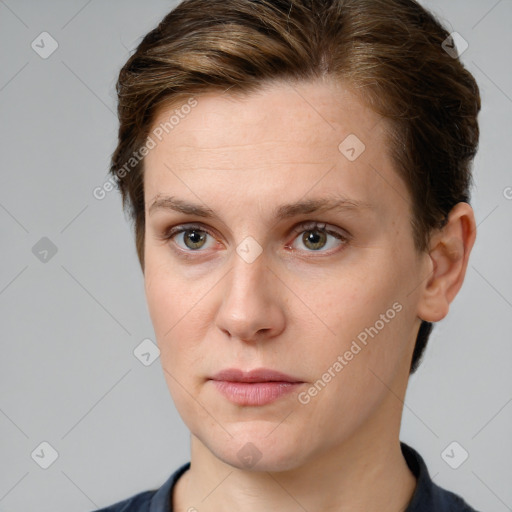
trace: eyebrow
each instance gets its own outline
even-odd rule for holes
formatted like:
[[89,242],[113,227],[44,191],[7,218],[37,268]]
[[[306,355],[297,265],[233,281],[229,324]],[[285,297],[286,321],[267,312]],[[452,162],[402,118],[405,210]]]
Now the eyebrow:
[[[281,205],[275,208],[273,213],[274,219],[285,219],[304,214],[317,213],[321,213],[334,210],[343,211],[373,210],[374,206],[367,202],[341,197],[324,197],[326,198],[309,199]],[[148,212],[150,214],[157,210],[170,210],[185,214],[193,215],[206,218],[216,218],[215,212],[208,207],[186,201],[170,196],[162,196],[158,194],[150,206]]]

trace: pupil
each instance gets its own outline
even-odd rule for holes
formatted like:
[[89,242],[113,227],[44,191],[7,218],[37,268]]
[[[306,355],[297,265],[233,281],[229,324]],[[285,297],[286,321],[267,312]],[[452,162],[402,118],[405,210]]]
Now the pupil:
[[202,235],[198,233],[198,231],[193,230],[195,231],[190,231],[188,237],[192,244],[194,245],[201,244],[202,240],[204,242],[205,234]]
[[316,249],[317,249],[323,245],[325,234],[318,231],[310,231],[309,234],[305,234],[304,237],[304,241],[306,245],[311,244],[318,247],[312,247]]

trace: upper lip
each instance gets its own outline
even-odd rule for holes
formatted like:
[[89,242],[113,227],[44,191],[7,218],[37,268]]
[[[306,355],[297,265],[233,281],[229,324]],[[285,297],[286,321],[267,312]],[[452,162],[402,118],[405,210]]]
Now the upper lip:
[[271,369],[263,368],[255,369],[245,372],[239,369],[232,368],[228,369],[225,369],[215,374],[210,380],[237,382],[246,382],[250,383],[259,382],[286,382],[297,383],[302,381],[289,375]]

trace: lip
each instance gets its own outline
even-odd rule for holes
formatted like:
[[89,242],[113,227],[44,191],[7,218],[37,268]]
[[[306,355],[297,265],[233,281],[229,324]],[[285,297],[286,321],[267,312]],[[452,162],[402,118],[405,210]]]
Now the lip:
[[234,368],[230,368],[221,371],[214,375],[211,379],[217,381],[223,381],[249,383],[278,382],[298,383],[302,381],[284,373],[270,369],[264,368],[260,368],[245,372],[239,369]]
[[244,406],[262,406],[273,402],[282,397],[296,390],[304,382],[298,379],[284,373],[269,369],[264,368],[256,369],[246,372],[241,370],[232,368],[223,370],[217,373],[210,379],[217,390],[233,403]]

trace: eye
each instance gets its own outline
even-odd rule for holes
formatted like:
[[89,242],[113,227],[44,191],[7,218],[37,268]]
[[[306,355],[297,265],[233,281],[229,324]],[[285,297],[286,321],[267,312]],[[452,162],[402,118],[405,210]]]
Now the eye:
[[[349,236],[344,234],[339,230],[326,229],[327,225],[324,223],[312,221],[312,222],[303,223],[294,228],[292,232],[302,236],[297,236],[292,244],[285,247],[298,250],[297,242],[301,243],[307,248],[307,252],[329,252],[329,249],[335,248],[343,245],[349,241]],[[187,224],[174,227],[170,229],[161,237],[166,240],[172,240],[184,253],[197,252],[205,252],[200,250],[211,248],[215,243],[215,237],[211,232],[200,225]],[[208,246],[208,237],[212,239]]]
[[194,225],[185,226],[178,226],[172,229],[165,235],[165,239],[171,240],[172,239],[176,239],[175,243],[184,251],[194,251],[196,252],[205,247],[208,248],[207,241],[207,237],[213,237],[213,235],[200,226]]
[[[292,232],[303,235],[296,238],[294,242],[300,242],[309,250],[306,252],[328,252],[328,249],[334,248],[338,246],[343,245],[348,241],[348,237],[339,231],[335,230],[326,229],[327,224],[313,221],[312,222],[304,223],[296,227]],[[294,243],[288,248],[297,248]],[[320,250],[326,247],[327,247],[327,250]],[[329,237],[331,238],[330,243],[329,242]]]

